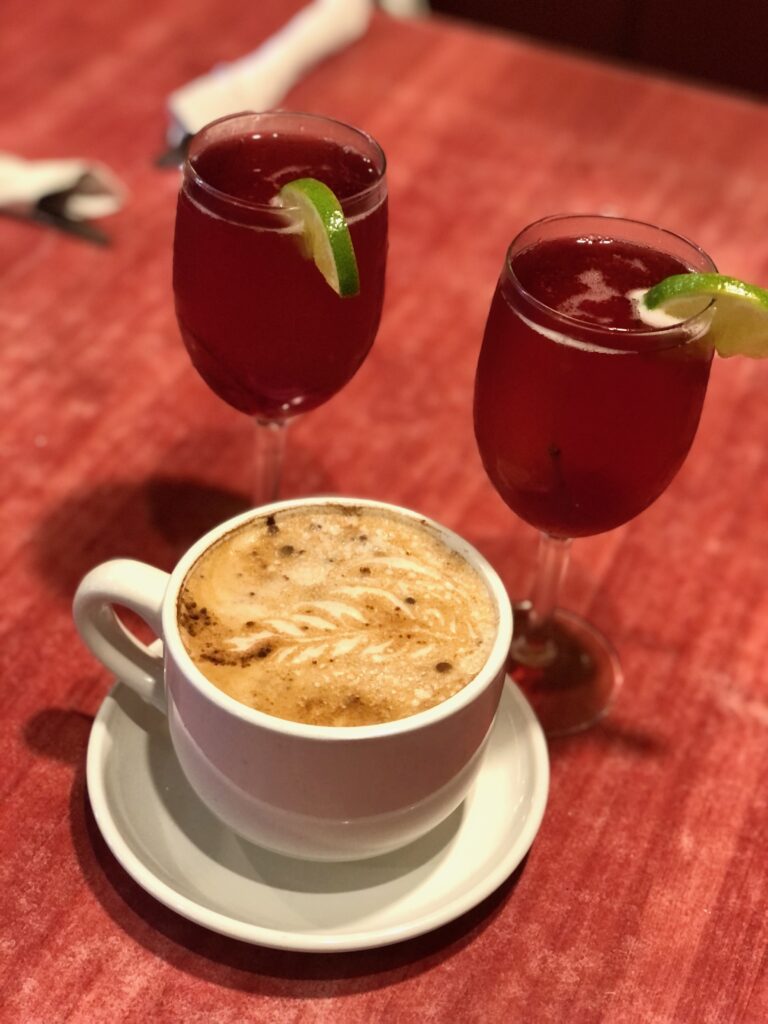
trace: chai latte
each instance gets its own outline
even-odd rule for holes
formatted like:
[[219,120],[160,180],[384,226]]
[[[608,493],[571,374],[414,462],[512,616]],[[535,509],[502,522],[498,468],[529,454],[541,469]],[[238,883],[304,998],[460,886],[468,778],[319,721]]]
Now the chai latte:
[[177,612],[182,641],[195,664],[208,679],[236,700],[268,714],[306,724],[345,726],[374,724],[404,718],[440,703],[463,688],[483,668],[492,647],[498,624],[497,606],[481,576],[425,523],[383,509],[334,504],[301,506],[254,518],[217,541],[199,558],[185,578],[178,597]]

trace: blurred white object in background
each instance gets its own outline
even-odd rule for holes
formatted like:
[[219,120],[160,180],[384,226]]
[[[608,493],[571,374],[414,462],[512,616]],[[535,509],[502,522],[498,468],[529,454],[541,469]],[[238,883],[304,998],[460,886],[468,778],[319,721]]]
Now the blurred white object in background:
[[40,159],[30,160],[8,153],[0,153],[0,209],[23,216],[28,214],[42,201],[49,197],[57,197],[59,213],[74,221],[81,221],[108,216],[119,210],[125,200],[125,188],[109,168],[100,163],[79,159]]
[[399,17],[413,17],[428,14],[430,10],[429,0],[378,0],[379,6],[389,14]]
[[254,51],[235,61],[217,66],[211,71],[174,91],[168,101],[171,119],[167,140],[172,146],[220,116],[245,110],[262,111],[276,107],[296,81],[316,63],[360,38],[367,29],[374,6],[373,0],[314,0],[295,15],[277,32]]

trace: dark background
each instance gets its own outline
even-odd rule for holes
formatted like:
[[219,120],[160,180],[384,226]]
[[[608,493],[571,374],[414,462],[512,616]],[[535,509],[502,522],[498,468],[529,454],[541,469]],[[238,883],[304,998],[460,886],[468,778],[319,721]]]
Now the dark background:
[[637,66],[656,68],[688,79],[715,84],[762,97],[768,95],[768,0],[586,0],[431,0],[432,11],[494,26]]

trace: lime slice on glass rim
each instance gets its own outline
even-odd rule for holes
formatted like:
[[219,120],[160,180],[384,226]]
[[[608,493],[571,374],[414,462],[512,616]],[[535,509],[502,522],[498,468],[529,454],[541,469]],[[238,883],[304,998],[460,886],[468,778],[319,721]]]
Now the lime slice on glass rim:
[[301,178],[289,182],[282,186],[273,202],[277,206],[284,208],[287,215],[295,219],[295,227],[301,237],[302,247],[307,258],[311,258],[329,285],[340,297],[352,297],[360,292],[360,283],[356,257],[348,225],[338,198],[328,186],[315,178]]
[[711,333],[719,356],[727,357],[738,355],[760,358],[768,357],[768,290],[718,273],[692,273],[671,276],[653,286],[638,298],[638,311],[644,322],[653,323],[653,314],[659,311],[677,320],[683,320],[702,311],[710,300],[715,300]]

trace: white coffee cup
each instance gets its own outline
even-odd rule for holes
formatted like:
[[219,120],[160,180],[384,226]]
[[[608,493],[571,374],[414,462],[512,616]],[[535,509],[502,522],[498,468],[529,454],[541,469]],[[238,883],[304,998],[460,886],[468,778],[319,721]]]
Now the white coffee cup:
[[[172,744],[186,777],[201,799],[227,826],[254,843],[291,856],[330,861],[365,858],[388,852],[422,836],[443,820],[463,801],[479,768],[502,691],[512,630],[512,612],[505,588],[493,568],[470,544],[448,529],[412,511],[376,501],[335,497],[287,500],[230,519],[205,535],[186,552],[170,575],[136,560],[114,560],[96,567],[82,580],[74,599],[74,619],[80,635],[97,658],[123,682],[167,716]],[[485,582],[498,610],[498,628],[488,657],[481,671],[462,689],[438,705],[408,717],[380,724],[345,727],[302,724],[257,711],[225,694],[204,676],[186,652],[177,623],[177,594],[191,566],[211,544],[249,519],[290,508],[330,503],[385,510],[428,525],[448,546],[461,554]],[[136,611],[162,640],[162,652],[146,647],[115,617],[114,604]]]

